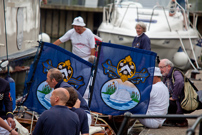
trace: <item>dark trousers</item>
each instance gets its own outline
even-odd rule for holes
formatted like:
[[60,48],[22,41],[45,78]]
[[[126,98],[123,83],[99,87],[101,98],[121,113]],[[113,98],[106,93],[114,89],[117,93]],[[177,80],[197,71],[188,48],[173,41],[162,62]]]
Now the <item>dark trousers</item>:
[[[178,105],[176,101],[169,100],[169,103],[168,114],[184,114],[183,111],[178,111],[183,109],[180,108],[182,107],[180,105],[179,107],[179,103]],[[187,119],[185,118],[181,119],[177,120],[178,119],[168,118],[170,119],[166,119],[175,123],[181,123],[185,121]]]

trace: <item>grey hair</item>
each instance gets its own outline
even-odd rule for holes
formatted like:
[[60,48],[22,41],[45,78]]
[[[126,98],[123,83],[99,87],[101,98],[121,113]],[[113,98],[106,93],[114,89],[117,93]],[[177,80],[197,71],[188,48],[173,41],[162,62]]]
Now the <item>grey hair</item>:
[[146,25],[142,22],[138,22],[135,27],[135,29],[138,25],[143,28],[143,32],[146,32]]
[[63,76],[61,72],[56,68],[53,68],[47,71],[50,73],[50,76],[49,76],[52,81],[53,77],[57,82],[61,82],[59,81],[63,80]]
[[164,60],[165,65],[170,65],[170,67],[174,67],[174,65],[170,60],[166,59],[161,59]]

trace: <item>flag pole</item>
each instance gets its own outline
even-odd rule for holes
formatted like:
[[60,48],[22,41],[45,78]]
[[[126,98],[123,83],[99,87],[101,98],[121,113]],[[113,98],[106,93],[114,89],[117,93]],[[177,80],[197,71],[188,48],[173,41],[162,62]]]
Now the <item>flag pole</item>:
[[[92,68],[95,67],[95,71],[93,77],[93,82],[91,87],[90,85],[90,95],[89,104],[88,105],[90,109],[90,107],[93,94],[93,90],[96,76],[98,63],[99,62],[100,52],[102,46],[102,42],[100,42],[98,52],[97,60],[95,66],[94,64]],[[93,70],[92,71],[93,73]]]

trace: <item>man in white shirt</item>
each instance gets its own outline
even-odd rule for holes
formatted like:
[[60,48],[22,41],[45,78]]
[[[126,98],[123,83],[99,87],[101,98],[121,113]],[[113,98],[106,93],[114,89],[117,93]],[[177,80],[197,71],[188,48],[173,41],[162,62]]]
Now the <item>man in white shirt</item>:
[[[153,82],[152,89],[150,95],[150,100],[146,115],[166,115],[168,110],[169,102],[169,93],[168,89],[165,85],[161,80],[161,76],[162,76],[160,69],[157,67],[155,67]],[[149,128],[157,128],[161,127],[165,119],[159,118],[154,119],[150,118],[152,119],[139,119],[140,122],[145,126]]]
[[83,27],[86,25],[83,20],[83,18],[79,16],[75,18],[72,24],[74,28],[73,28],[68,31],[60,38],[56,40],[53,44],[58,45],[65,42],[69,40],[71,40],[73,46],[72,51],[75,54],[83,59],[88,61],[88,60],[91,55],[95,55],[95,40],[94,35],[90,29]]

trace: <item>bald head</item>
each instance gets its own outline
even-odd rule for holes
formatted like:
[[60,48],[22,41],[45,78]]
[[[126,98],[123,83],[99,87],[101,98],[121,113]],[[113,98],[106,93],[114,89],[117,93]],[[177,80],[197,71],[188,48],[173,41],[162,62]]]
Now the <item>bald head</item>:
[[64,88],[58,88],[54,90],[50,99],[51,99],[51,104],[52,106],[57,105],[64,105],[65,106],[70,97],[69,92]]

